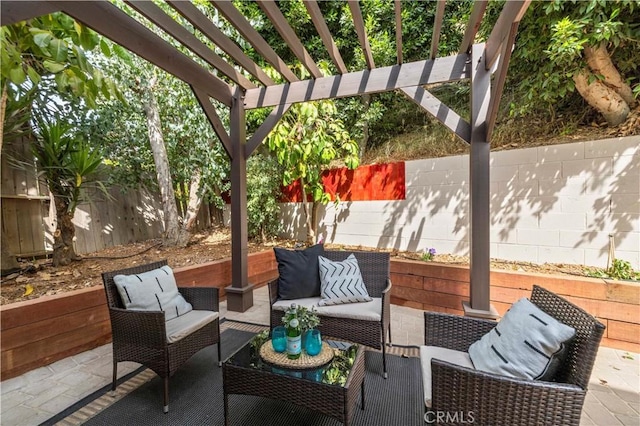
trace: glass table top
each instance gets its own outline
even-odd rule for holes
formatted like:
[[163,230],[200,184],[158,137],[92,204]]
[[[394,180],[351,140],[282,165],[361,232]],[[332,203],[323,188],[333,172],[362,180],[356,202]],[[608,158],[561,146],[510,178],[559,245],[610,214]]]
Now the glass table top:
[[358,350],[358,345],[342,341],[328,340],[322,340],[336,350],[333,358],[329,363],[317,368],[311,368],[300,370],[287,368],[270,364],[262,359],[259,353],[261,345],[269,340],[268,330],[258,334],[229,358],[224,364],[245,368],[249,368],[263,371],[275,374],[279,374],[330,385],[339,386],[344,386],[355,361]]

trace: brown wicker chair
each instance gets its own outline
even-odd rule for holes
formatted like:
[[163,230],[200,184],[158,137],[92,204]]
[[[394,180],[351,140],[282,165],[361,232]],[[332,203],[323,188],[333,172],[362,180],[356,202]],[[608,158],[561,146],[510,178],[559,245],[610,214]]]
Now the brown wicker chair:
[[[435,359],[431,361],[432,375],[432,413],[456,413],[467,416],[467,423],[470,419],[469,412],[473,418],[473,423],[484,425],[579,425],[587,387],[599,345],[605,326],[588,313],[557,295],[535,285],[530,300],[543,311],[576,330],[576,334],[569,344],[566,358],[552,382],[516,379],[478,371]],[[425,344],[466,352],[471,345],[494,327],[496,322],[452,315],[425,312]]]
[[[381,321],[371,321],[329,317],[330,316],[319,315],[321,321],[318,328],[323,336],[346,340],[365,345],[373,348],[382,350],[383,360],[383,373],[385,378],[387,377],[386,358],[386,343],[391,344],[390,315],[390,291],[391,287],[390,274],[390,258],[389,253],[336,251],[325,250],[323,256],[333,261],[344,261],[352,252],[358,261],[364,283],[370,296],[382,299],[381,316]],[[282,324],[281,319],[283,315],[282,311],[274,310],[272,306],[278,299],[278,279],[269,282],[269,290],[271,310],[270,322],[272,328]]]
[[[217,343],[219,366],[221,365],[220,331],[219,318],[175,343],[167,343],[164,312],[159,312],[129,310],[125,309],[113,279],[118,274],[128,275],[146,272],[167,265],[165,260],[131,268],[103,273],[102,276],[111,320],[113,348],[113,374],[112,391],[115,391],[117,384],[117,363],[123,361],[133,361],[148,367],[164,379],[163,410],[168,413],[169,387],[169,379],[181,365],[202,348]],[[219,311],[219,288],[183,288],[179,292],[197,310]]]

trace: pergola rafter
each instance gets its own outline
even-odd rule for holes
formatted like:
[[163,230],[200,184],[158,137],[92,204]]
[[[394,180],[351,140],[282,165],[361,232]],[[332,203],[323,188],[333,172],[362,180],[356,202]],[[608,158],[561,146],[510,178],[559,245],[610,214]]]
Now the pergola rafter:
[[[286,83],[277,83],[229,37],[191,2],[167,0],[167,4],[176,11],[213,44],[226,53],[232,62],[219,55],[181,23],[151,1],[126,1],[129,5],[189,51],[204,60],[205,64],[199,63],[107,0],[81,1],[40,1],[4,1],[0,2],[2,26],[57,11],[61,11],[189,84],[231,160],[232,285],[227,288],[228,309],[244,311],[252,305],[252,286],[248,281],[248,264],[246,198],[246,161],[294,103],[363,95],[398,90],[442,123],[459,137],[470,144],[470,210],[471,282],[470,299],[464,308],[469,315],[494,316],[489,300],[489,175],[490,137],[493,130],[518,25],[531,0],[513,0],[506,3],[486,43],[477,45],[474,40],[485,13],[488,0],[475,0],[458,54],[445,57],[437,57],[446,0],[437,1],[431,46],[424,61],[404,62],[402,52],[402,9],[400,0],[394,1],[397,65],[376,68],[358,0],[348,0],[355,30],[365,59],[366,69],[348,72],[316,0],[304,2],[310,18],[339,74],[324,77],[274,0],[259,2],[260,7],[303,66],[309,70],[312,78],[301,80],[229,0],[210,0],[214,7],[257,53],[281,75]],[[425,89],[424,85],[456,81],[469,78],[471,85],[471,120],[466,121]],[[246,109],[274,107],[266,120],[248,140],[246,133]],[[230,107],[230,130],[226,130],[211,99]],[[217,76],[218,71],[235,84],[229,84]],[[247,79],[243,70],[256,80]]]

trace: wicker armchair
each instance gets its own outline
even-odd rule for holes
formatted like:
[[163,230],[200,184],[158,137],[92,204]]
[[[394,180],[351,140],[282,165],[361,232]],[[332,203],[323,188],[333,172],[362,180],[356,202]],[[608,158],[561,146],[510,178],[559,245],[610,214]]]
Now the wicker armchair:
[[[576,334],[569,344],[567,355],[553,382],[535,381],[510,378],[458,366],[442,360],[432,359],[432,407],[428,410],[434,413],[457,413],[467,417],[471,415],[475,424],[488,425],[579,425],[587,387],[599,345],[605,326],[585,311],[562,298],[538,286],[534,286],[530,300],[542,310],[559,321],[575,328]],[[425,344],[466,352],[471,344],[478,340],[495,326],[496,322],[452,315],[427,312],[425,316]]]
[[[169,379],[181,365],[202,348],[217,343],[219,366],[221,365],[220,331],[219,318],[174,343],[168,343],[167,337],[164,312],[128,310],[124,308],[113,277],[120,274],[127,275],[143,273],[165,266],[168,261],[164,260],[131,268],[103,273],[102,276],[111,320],[113,349],[113,374],[112,391],[115,391],[117,384],[117,363],[123,361],[131,361],[139,363],[149,368],[164,379],[163,410],[168,413],[169,387]],[[187,302],[191,303],[194,310],[219,311],[218,288],[193,288],[180,288],[180,292]]]
[[[338,318],[319,314],[321,324],[318,328],[323,336],[346,340],[365,345],[373,348],[382,350],[383,360],[383,372],[385,379],[387,375],[386,362],[386,345],[388,341],[391,345],[390,314],[390,291],[391,287],[390,274],[390,258],[389,253],[335,251],[325,250],[323,256],[333,261],[344,261],[352,252],[357,259],[364,283],[370,296],[374,298],[381,298],[381,321],[371,321],[356,319]],[[269,282],[269,290],[271,310],[270,323],[272,328],[282,324],[281,319],[284,312],[273,309],[273,304],[278,301],[278,279]]]

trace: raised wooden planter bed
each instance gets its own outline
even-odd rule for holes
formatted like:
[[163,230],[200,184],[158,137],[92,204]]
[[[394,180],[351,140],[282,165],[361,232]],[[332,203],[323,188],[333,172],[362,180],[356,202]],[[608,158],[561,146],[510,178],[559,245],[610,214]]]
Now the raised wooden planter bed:
[[[103,287],[98,286],[71,292],[8,305],[0,307],[1,355],[1,376],[3,380],[22,374],[30,370],[101,345],[110,341],[110,327]],[[538,284],[566,297],[598,317],[607,327],[602,345],[640,353],[640,286],[636,283],[574,277],[524,273],[493,270],[491,277],[491,295],[493,303],[501,314],[516,300],[529,295],[533,284]],[[392,303],[418,309],[462,314],[461,303],[469,295],[469,271],[467,267],[395,259],[391,261]],[[231,259],[226,259],[174,270],[180,285],[193,286],[213,285],[222,289],[221,294],[224,299],[224,288],[231,283]],[[277,276],[277,267],[272,250],[249,255],[249,281],[260,287]]]

